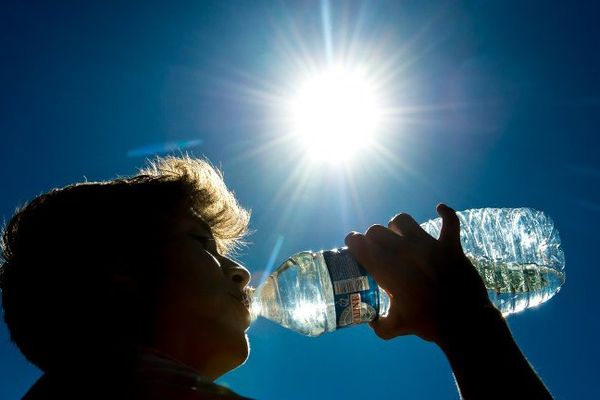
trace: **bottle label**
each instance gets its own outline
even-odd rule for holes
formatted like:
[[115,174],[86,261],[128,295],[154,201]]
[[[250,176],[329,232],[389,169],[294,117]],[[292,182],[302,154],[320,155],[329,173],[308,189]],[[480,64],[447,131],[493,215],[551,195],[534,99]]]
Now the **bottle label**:
[[376,318],[378,313],[380,300],[378,287],[375,281],[349,252],[347,248],[342,248],[323,252],[323,256],[333,285],[337,328],[347,327],[346,326],[368,322]]

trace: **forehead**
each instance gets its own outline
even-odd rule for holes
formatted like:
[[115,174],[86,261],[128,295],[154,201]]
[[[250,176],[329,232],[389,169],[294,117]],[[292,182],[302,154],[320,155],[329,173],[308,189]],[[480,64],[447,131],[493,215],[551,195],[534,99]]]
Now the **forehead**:
[[174,223],[176,231],[188,231],[193,230],[200,231],[208,233],[212,233],[212,231],[208,223],[207,223],[196,213],[192,210],[188,210],[176,216]]

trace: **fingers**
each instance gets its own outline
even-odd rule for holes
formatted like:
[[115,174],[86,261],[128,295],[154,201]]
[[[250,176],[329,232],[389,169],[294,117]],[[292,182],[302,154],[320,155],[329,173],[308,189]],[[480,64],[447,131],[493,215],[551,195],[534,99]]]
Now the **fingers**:
[[444,204],[439,204],[436,209],[438,214],[442,219],[442,226],[440,234],[439,241],[445,244],[458,249],[462,249],[460,239],[460,220],[453,209]]
[[414,255],[414,251],[411,244],[404,238],[394,233],[388,229],[380,225],[374,225],[368,229],[364,235],[354,232],[348,235],[345,241],[351,254],[355,257],[359,264],[363,266],[374,278],[380,286],[386,289],[400,285],[404,282],[410,282],[409,276],[412,272],[409,261]]
[[369,245],[365,236],[357,232],[352,232],[347,235],[345,239],[345,243],[351,253],[361,265],[370,264],[371,260],[371,256],[369,248]]
[[406,238],[399,235],[391,230],[381,225],[371,225],[365,233],[365,237],[371,242],[379,246],[381,252],[406,252],[408,246],[410,246],[410,242]]
[[393,233],[388,229],[381,225],[371,225],[367,230],[364,235],[370,240],[376,243],[383,245],[390,245],[395,244],[396,238],[397,240],[397,235]]
[[355,232],[352,232],[346,237],[345,242],[351,254],[355,257],[359,264],[363,266],[374,278],[380,285],[382,284],[381,279],[384,279],[387,274],[386,270],[388,269],[386,263],[378,262],[377,258],[373,254],[372,246],[374,246],[366,236]]
[[412,237],[420,239],[430,239],[430,237],[412,217],[408,214],[400,213],[390,220],[388,224],[388,228],[397,234],[401,236]]

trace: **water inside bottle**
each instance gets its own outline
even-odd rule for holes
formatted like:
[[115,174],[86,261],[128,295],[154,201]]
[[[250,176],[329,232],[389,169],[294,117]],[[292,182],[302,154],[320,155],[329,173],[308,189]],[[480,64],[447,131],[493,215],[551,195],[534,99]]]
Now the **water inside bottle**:
[[532,263],[510,263],[495,261],[485,257],[480,257],[476,259],[469,257],[482,278],[492,301],[504,315],[513,314],[538,305],[548,300],[558,293],[565,280],[564,272],[545,266]]
[[335,309],[333,303],[333,288],[326,269],[321,257],[314,257],[312,252],[304,252],[294,255],[283,264],[257,288],[253,296],[251,312],[253,318],[261,316],[299,333],[310,336],[317,336],[336,329],[335,322]]
[[[551,219],[540,212],[528,208],[510,209],[489,209],[465,210],[457,214],[461,222],[461,243],[466,255],[471,261],[482,278],[491,300],[505,316],[536,306],[552,298],[560,289],[565,280],[564,267],[564,255],[560,245],[560,239]],[[285,327],[309,336],[315,336],[341,328],[370,320],[378,315],[384,317],[389,309],[390,299],[350,256],[345,248],[319,252],[301,252],[292,256],[269,276],[252,297],[252,315],[265,317]],[[438,218],[420,225],[434,238],[439,237],[443,221]]]

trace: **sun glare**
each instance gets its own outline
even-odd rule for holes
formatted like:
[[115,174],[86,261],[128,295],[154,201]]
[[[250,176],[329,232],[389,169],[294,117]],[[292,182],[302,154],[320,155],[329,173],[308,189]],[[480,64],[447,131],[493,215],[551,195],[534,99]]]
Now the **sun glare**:
[[313,158],[334,162],[345,161],[358,152],[369,147],[378,128],[379,116],[379,108],[373,88],[366,75],[357,70],[348,69],[340,67],[335,67],[305,81],[299,88],[297,95],[292,103],[292,127],[294,135],[301,141]]

